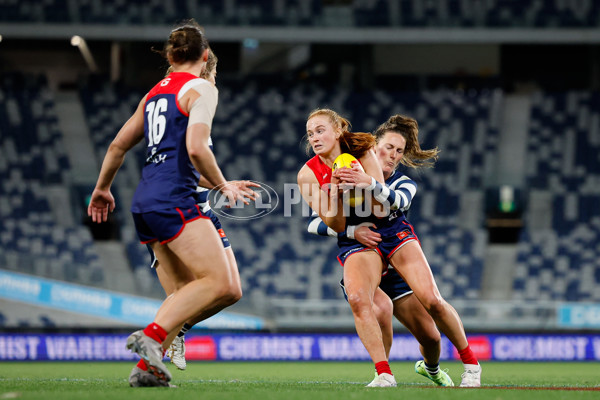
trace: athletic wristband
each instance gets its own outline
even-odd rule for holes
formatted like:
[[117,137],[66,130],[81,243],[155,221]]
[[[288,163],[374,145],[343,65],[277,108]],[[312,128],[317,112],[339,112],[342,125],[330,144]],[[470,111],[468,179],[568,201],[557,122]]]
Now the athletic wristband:
[[371,179],[371,184],[365,188],[367,189],[365,190],[373,191],[377,185],[377,182],[375,178],[373,176]]
[[355,233],[356,226],[351,225],[349,226],[348,226],[345,233],[347,238],[351,239],[355,239],[354,233]]

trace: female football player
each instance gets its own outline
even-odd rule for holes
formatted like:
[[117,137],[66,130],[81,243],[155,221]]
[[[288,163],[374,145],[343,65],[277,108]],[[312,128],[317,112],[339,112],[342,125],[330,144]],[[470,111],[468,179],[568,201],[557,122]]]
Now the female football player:
[[[342,196],[338,186],[339,180],[332,172],[333,161],[342,153],[350,153],[358,159],[368,175],[382,182],[383,175],[373,150],[375,143],[374,137],[367,133],[354,133],[349,131],[349,122],[330,109],[317,109],[309,115],[306,126],[308,141],[315,154],[298,172],[298,184],[303,198],[325,223],[336,232],[343,232],[346,228],[346,216],[342,214],[344,206]],[[354,318],[357,333],[375,365],[377,376],[368,386],[373,387],[385,387],[396,386],[396,382],[390,368],[381,330],[379,326],[373,306],[373,300],[384,266],[379,254],[369,251],[348,252],[347,245],[357,243],[353,240],[340,238],[337,243],[342,251],[339,258],[344,267],[343,276],[346,293]],[[359,225],[351,222],[347,225]]]
[[[388,356],[391,348],[393,335],[392,320],[393,315],[408,329],[419,342],[423,360],[416,362],[415,371],[431,380],[438,386],[454,386],[450,376],[439,368],[440,346],[441,338],[433,320],[416,297],[412,295],[412,290],[390,265],[382,276],[380,284],[374,295],[374,307],[377,319],[382,331],[383,342]],[[397,168],[402,158],[405,146],[404,135],[416,134],[418,127],[414,119],[399,115],[389,118],[390,124],[385,132],[376,137],[377,143],[375,149],[376,155],[383,172],[386,186],[395,192],[395,203],[389,207],[394,210],[399,210],[405,213],[409,208],[417,190],[417,186],[415,182],[400,172]],[[347,227],[344,233],[338,234],[324,224],[314,213],[308,228],[310,233],[326,236],[338,237],[338,235],[344,235],[359,242],[369,248],[375,248],[381,240],[381,235],[373,229],[375,225],[370,223]],[[343,289],[343,279],[341,283]]]
[[[299,172],[299,185],[304,198],[319,215],[325,223],[337,232],[342,232],[346,225],[356,225],[360,222],[370,222],[376,225],[381,240],[374,249],[343,237],[338,238],[340,251],[338,258],[344,267],[344,280],[349,302],[353,312],[357,331],[375,364],[378,375],[370,386],[393,386],[395,382],[384,354],[381,332],[375,328],[376,318],[373,308],[373,298],[380,280],[381,272],[389,262],[410,286],[418,299],[440,328],[457,348],[465,367],[461,386],[479,386],[481,368],[468,345],[462,324],[456,312],[441,296],[413,229],[402,212],[392,209],[386,218],[356,218],[353,214],[343,215],[339,191],[336,184],[365,185],[376,201],[382,204],[392,205],[397,203],[396,195],[379,182],[383,182],[381,170],[372,173],[373,166],[364,164],[361,158],[362,169],[357,165],[332,171],[327,169],[341,152],[353,153],[354,148],[346,136],[348,122],[331,110],[318,110],[310,114],[307,124],[307,131],[309,143],[316,154]],[[437,150],[422,151],[415,135],[406,135],[405,140],[403,163],[412,167],[431,165],[437,154]],[[328,175],[331,176],[331,190],[327,192],[318,190]],[[378,128],[376,135],[389,130],[384,124]],[[328,201],[323,201],[320,197],[328,197]],[[316,191],[323,192],[315,196]]]
[[[242,291],[237,263],[228,238],[224,231],[216,214],[211,210],[208,199],[208,190],[213,189],[205,178],[201,176],[198,187],[198,205],[207,216],[209,216],[219,234],[228,259],[228,267],[234,281],[233,285],[238,289],[240,298]],[[179,329],[172,330],[163,343],[163,347],[171,361],[179,370],[186,370],[184,334],[197,323],[204,320],[214,314],[206,312],[189,320]],[[149,245],[147,245],[151,256],[151,268],[155,268],[160,282],[167,296],[194,279],[191,274],[186,278],[175,282],[164,272]],[[130,385],[134,387],[147,386],[162,386],[164,382],[157,380],[155,376],[147,371],[145,363],[141,359],[131,372],[129,379]],[[200,76],[215,85],[218,59],[210,48],[206,65]],[[254,192],[249,188],[259,186],[249,181],[229,181],[241,188],[250,199],[254,199]],[[173,67],[169,67],[166,76],[173,72]],[[209,138],[209,144],[212,149],[212,142]]]
[[127,347],[139,355],[158,382],[166,386],[171,379],[171,374],[162,362],[163,354],[162,343],[170,332],[178,329],[187,320],[206,313],[213,314],[237,301],[241,294],[234,275],[228,267],[229,263],[218,233],[210,219],[197,205],[197,186],[201,175],[233,203],[239,200],[248,203],[243,190],[225,179],[209,146],[210,129],[217,103],[218,91],[213,84],[199,77],[205,67],[208,56],[208,42],[197,23],[192,20],[183,23],[171,32],[162,52],[174,71],[163,79],[143,97],[133,115],[123,126],[111,144],[104,159],[98,180],[90,201],[88,212],[94,222],[105,222],[109,211],[114,211],[115,203],[110,188],[127,152],[142,139],[146,139],[147,157],[140,182],[134,195],[131,210],[138,235],[142,243],[149,243],[165,274],[175,282],[192,279],[166,299],[159,309],[153,322],[144,329],[133,333],[127,338]]

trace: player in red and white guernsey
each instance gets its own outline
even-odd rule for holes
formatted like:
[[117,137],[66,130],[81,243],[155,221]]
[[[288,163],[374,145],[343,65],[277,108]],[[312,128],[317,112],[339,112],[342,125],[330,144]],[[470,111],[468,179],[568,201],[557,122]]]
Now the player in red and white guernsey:
[[[377,317],[382,333],[384,345],[388,356],[391,348],[393,336],[392,319],[394,315],[411,333],[418,340],[423,360],[418,361],[415,366],[415,371],[429,379],[439,386],[454,386],[452,379],[439,366],[441,337],[432,318],[414,295],[411,289],[393,267],[389,266],[382,275],[380,284],[374,295],[374,305]],[[382,168],[386,187],[390,189],[388,196],[391,210],[398,210],[406,215],[417,191],[417,183],[402,173],[398,167],[403,157],[406,144],[404,137],[418,135],[418,123],[412,118],[396,114],[388,120],[387,130],[378,131],[376,137],[377,143],[375,149],[377,158]],[[317,235],[335,237],[344,236],[357,241],[356,246],[362,246],[374,249],[381,240],[381,234],[375,231],[376,225],[372,223],[363,223],[357,226],[348,225],[346,231],[339,234],[327,227],[315,213],[311,218],[308,228],[309,232]],[[344,290],[343,279],[340,284]]]
[[[343,232],[346,226],[366,222],[374,223],[381,239],[373,249],[343,237],[337,239],[341,250],[339,258],[344,267],[344,280],[349,302],[354,314],[357,331],[376,365],[378,376],[370,386],[393,386],[395,382],[386,359],[381,362],[381,332],[377,332],[375,314],[373,310],[373,294],[377,287],[382,269],[390,263],[404,279],[440,329],[457,348],[465,367],[461,387],[476,387],[480,385],[481,368],[469,346],[461,321],[457,313],[441,296],[415,233],[403,213],[392,210],[386,218],[358,218],[352,213],[344,215],[332,206],[339,202],[339,193],[333,190],[328,193],[318,189],[330,174],[333,183],[342,183],[366,187],[376,201],[388,206],[395,203],[393,191],[385,188],[381,180],[362,164],[365,171],[357,167],[338,169],[332,173],[326,170],[330,160],[334,160],[341,152],[353,152],[352,139],[347,133],[348,122],[331,110],[318,110],[310,115],[307,124],[309,142],[316,155],[299,173],[300,189],[305,199],[329,227],[338,232]],[[402,135],[404,149],[402,161],[405,165],[414,167],[431,165],[437,154],[437,150],[421,150],[417,135]],[[392,130],[389,121],[378,128],[378,133]],[[328,197],[329,201],[323,201],[322,197]]]
[[141,242],[150,244],[164,272],[175,282],[187,282],[162,303],[152,323],[142,330],[134,332],[127,340],[127,347],[140,356],[145,367],[155,378],[155,382],[143,382],[137,386],[168,386],[172,376],[162,361],[163,355],[162,343],[171,331],[177,331],[184,322],[202,314],[213,314],[234,303],[241,297],[240,289],[228,268],[228,261],[218,233],[210,219],[197,205],[197,186],[201,176],[228,198],[231,205],[239,200],[247,204],[244,191],[224,178],[209,145],[210,131],[219,93],[212,83],[199,77],[205,67],[208,56],[208,42],[196,22],[192,20],[184,23],[172,31],[162,53],[173,68],[173,72],[159,82],[141,101],[136,111],[121,129],[111,144],[104,159],[98,180],[90,201],[88,212],[94,222],[106,221],[108,213],[116,207],[110,188],[127,152],[143,138],[147,143],[147,157],[140,182],[134,196],[131,209],[137,232]]
[[[343,212],[344,207],[341,193],[337,186],[340,180],[332,175],[332,166],[336,158],[342,153],[350,153],[358,159],[367,174],[380,182],[384,181],[383,174],[373,150],[375,139],[371,134],[349,132],[349,121],[340,116],[332,110],[318,109],[310,113],[306,127],[309,144],[316,155],[305,164],[298,173],[298,184],[303,198],[325,223],[336,232],[346,231],[347,222]],[[382,334],[373,305],[374,294],[378,287],[384,266],[378,254],[372,251],[356,251],[344,261],[343,277],[348,301],[353,313],[357,333],[375,365],[377,376],[368,386],[373,387],[387,387],[396,386],[396,382],[390,368]],[[356,226],[359,223],[349,223]]]

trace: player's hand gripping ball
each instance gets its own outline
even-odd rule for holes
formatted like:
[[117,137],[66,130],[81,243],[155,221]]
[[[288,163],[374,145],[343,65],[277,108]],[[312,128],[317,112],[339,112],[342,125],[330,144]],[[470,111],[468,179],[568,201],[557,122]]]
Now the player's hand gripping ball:
[[[333,172],[334,171],[339,168],[352,168],[352,164],[354,161],[363,172],[365,171],[362,166],[355,157],[348,153],[342,153],[335,159],[332,168]],[[362,204],[364,200],[363,196],[360,191],[356,191],[356,189],[351,189],[346,193],[344,193],[343,198],[344,203],[348,204],[352,207]]]

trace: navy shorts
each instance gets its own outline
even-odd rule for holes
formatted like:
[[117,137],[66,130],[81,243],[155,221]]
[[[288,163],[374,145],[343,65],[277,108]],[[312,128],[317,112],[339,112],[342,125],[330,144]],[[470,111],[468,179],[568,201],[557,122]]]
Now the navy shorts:
[[[412,289],[409,286],[404,280],[397,272],[394,268],[388,268],[386,272],[382,275],[381,280],[379,286],[386,294],[393,301],[394,301],[413,293]],[[341,287],[345,298],[348,300],[345,288],[343,278],[340,282]]]
[[401,229],[397,233],[389,235],[382,235],[381,240],[376,248],[369,248],[356,241],[352,240],[340,247],[340,251],[338,254],[338,260],[342,266],[351,255],[368,250],[376,250],[386,264],[395,252],[407,243],[414,240],[419,241],[411,224],[402,221]]
[[[224,249],[231,248],[230,242],[227,236],[222,228],[222,226],[218,218],[214,212],[210,208],[203,214],[210,218],[214,225],[221,239]],[[149,243],[146,244],[149,253],[151,257],[151,262],[150,267],[155,269],[156,257]]]
[[182,232],[186,224],[199,218],[210,219],[210,217],[204,214],[196,204],[194,206],[183,209],[177,208],[153,211],[142,213],[132,213],[136,230],[142,244],[158,241],[163,244],[173,240]]
[[410,287],[407,282],[403,279],[393,267],[389,267],[386,272],[382,275],[381,280],[379,287],[394,301],[405,296],[414,293]]
[[226,234],[222,228],[220,221],[215,213],[209,208],[205,213],[205,215],[209,216],[215,227],[216,228],[220,238],[221,238],[223,245],[225,249],[232,247],[231,246],[230,242]]

